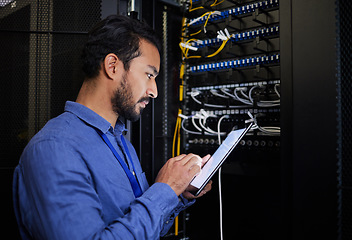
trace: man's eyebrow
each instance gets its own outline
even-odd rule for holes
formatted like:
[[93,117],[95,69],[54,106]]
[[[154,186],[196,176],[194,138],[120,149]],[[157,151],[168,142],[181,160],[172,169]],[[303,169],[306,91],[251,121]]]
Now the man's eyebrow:
[[159,73],[156,68],[155,66],[149,65],[148,66],[153,72],[154,76],[157,76]]

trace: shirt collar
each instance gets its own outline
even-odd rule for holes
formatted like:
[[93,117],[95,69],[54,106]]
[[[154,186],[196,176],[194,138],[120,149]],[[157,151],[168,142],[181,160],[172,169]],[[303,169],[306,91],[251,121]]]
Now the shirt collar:
[[122,134],[122,132],[127,130],[124,123],[119,119],[117,120],[116,124],[115,129],[111,126],[110,122],[109,122],[105,119],[92,110],[87,107],[76,102],[68,101],[67,100],[65,107],[65,111],[71,113],[75,115],[83,121],[92,126],[100,130],[104,133],[108,133],[109,129],[114,129],[115,134],[120,133],[118,134]]
[[125,124],[119,119],[121,118],[117,119],[116,126],[115,124],[114,134],[119,136],[120,135],[124,132],[125,132],[129,131],[125,128]]

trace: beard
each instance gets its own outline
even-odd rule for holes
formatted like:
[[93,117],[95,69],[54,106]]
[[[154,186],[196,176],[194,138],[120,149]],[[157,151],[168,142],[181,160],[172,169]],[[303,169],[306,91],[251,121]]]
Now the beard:
[[128,83],[127,78],[127,73],[125,72],[122,77],[121,85],[115,90],[114,95],[111,100],[113,108],[113,111],[120,116],[121,116],[128,120],[133,121],[137,121],[142,113],[144,108],[142,107],[138,107],[137,104],[143,101],[148,101],[149,103],[149,97],[144,97],[142,98],[136,103],[133,102],[133,96],[131,87]]

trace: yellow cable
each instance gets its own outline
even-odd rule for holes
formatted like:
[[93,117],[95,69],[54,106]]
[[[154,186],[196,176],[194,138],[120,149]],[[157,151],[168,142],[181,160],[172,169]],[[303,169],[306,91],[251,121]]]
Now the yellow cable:
[[[200,9],[202,9],[205,8],[201,6],[196,8],[192,8],[193,6],[192,0],[190,0],[190,4],[189,11],[190,12]],[[215,0],[214,3],[211,4],[210,7],[213,7],[218,5],[224,2],[225,0],[220,1],[222,2],[217,2],[217,0]]]
[[225,0],[220,1],[222,2],[217,3],[217,0],[215,0],[213,4],[209,5],[212,7],[216,6],[224,2]]
[[[180,48],[183,54],[183,55],[186,59],[191,58],[199,58],[202,56],[188,56],[189,48],[184,47],[180,44],[183,42],[180,42],[179,45]],[[188,40],[183,44],[187,45],[192,41],[198,41],[198,39],[192,38]]]
[[184,61],[181,65],[180,70],[180,79],[183,80],[185,71],[185,64]]
[[178,236],[178,228],[179,220],[178,216],[176,216],[175,221],[175,236]]
[[183,96],[184,88],[182,83],[179,88],[179,101],[182,102],[183,100]]
[[[208,22],[210,17],[215,11],[209,11],[211,12],[207,12],[200,16],[200,17],[204,17],[204,16],[208,15],[204,25],[203,28],[204,30]],[[191,33],[190,36],[193,36],[199,34],[202,30],[202,29],[200,30],[195,33]],[[189,23],[186,25],[189,26]]]
[[193,36],[198,34],[203,30],[200,30],[195,33],[191,33],[190,36]]
[[[180,140],[181,140],[180,132],[181,126],[181,117],[178,117],[179,124],[178,125],[177,141],[177,155],[180,155],[180,150],[181,144]],[[182,113],[182,111],[179,112]]]
[[[216,55],[220,52],[222,51],[229,39],[225,40],[224,40],[220,46],[215,52],[211,54],[206,56],[206,58],[210,58],[215,56]],[[201,58],[201,56],[197,55],[192,56],[188,56],[188,50],[189,50],[188,48],[186,49],[180,45],[181,51],[182,49],[183,54],[186,59],[195,58]],[[193,39],[191,39],[187,41],[186,44],[191,40]],[[183,79],[183,74],[182,77],[181,79]],[[181,67],[182,69],[182,66]],[[181,75],[181,72],[180,73]]]
[[176,137],[178,132],[177,128],[178,130],[178,126],[179,122],[178,120],[179,116],[176,121],[176,124],[173,138],[172,153],[172,157],[175,157],[175,153]]
[[229,39],[228,39],[224,41],[223,41],[221,45],[218,49],[218,50],[211,54],[205,57],[209,58],[212,57],[216,55],[224,48],[226,44]]
[[209,13],[205,23],[203,27],[204,30],[206,26],[210,17],[215,11],[213,11]]
[[[174,133],[172,149],[172,157],[175,157],[175,153],[176,137],[177,139],[177,155],[180,155],[180,135],[181,121],[181,117],[179,116],[177,116],[176,124]],[[175,236],[178,236],[178,232],[179,220],[178,216],[176,216],[175,221]],[[182,113],[182,111],[180,108],[178,111],[178,115]]]
[[[177,155],[180,155],[180,141],[181,137],[180,137],[181,121],[181,117],[178,117],[177,122],[178,120],[177,136]],[[177,216],[176,215],[175,222],[175,236],[178,236],[179,217]],[[179,110],[179,114],[183,113],[182,112],[180,108]]]
[[190,3],[189,12],[194,11],[200,9],[204,8],[202,7],[203,6],[192,9],[192,0],[190,0]]
[[[201,58],[201,56],[196,55],[192,56],[188,56],[189,48],[184,48],[186,47],[181,46],[181,44],[183,41],[183,36],[179,45],[182,51],[183,55],[186,59],[193,58]],[[224,41],[223,41],[221,46],[220,46],[218,50],[211,54],[205,57],[209,58],[214,56],[218,54],[224,47],[229,39],[228,39]],[[203,27],[204,31],[207,25],[211,15],[216,11],[209,11],[211,12],[207,12],[200,16],[203,17],[206,15],[208,15],[204,25]],[[189,42],[192,41],[197,41],[197,39],[192,38],[188,40],[187,40],[185,44],[188,45]],[[217,4],[217,0],[215,0],[213,4],[210,6],[215,6],[223,2],[224,2],[224,0],[218,3]],[[201,29],[195,33],[191,33],[190,36],[193,36],[198,34],[203,30]],[[184,25],[184,23],[185,19],[182,19]],[[189,26],[189,22],[188,24],[185,26]],[[192,5],[192,2],[191,3]]]

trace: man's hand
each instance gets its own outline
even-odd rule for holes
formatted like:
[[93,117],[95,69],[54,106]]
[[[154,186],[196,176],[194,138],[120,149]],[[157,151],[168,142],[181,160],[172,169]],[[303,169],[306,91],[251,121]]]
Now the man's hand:
[[[212,181],[211,179],[198,196],[193,195],[192,192],[196,192],[197,190],[197,188],[191,185],[190,184],[182,194],[185,198],[190,200],[201,197],[212,189]],[[210,159],[211,155],[210,156],[209,154],[202,158],[202,168],[206,162]]]
[[189,154],[187,155],[183,154],[170,159],[169,159],[161,169],[159,172],[155,182],[160,182],[168,184],[175,192],[178,196],[184,192],[193,178],[201,172],[201,168],[204,164],[204,160],[197,155],[193,154]]
[[192,192],[196,192],[197,190],[197,188],[191,185],[189,185],[183,193],[182,192],[183,197],[189,200],[195,199],[201,197],[212,189],[212,181],[211,179],[198,196],[193,195]]

